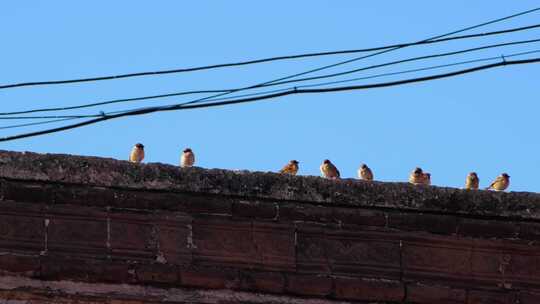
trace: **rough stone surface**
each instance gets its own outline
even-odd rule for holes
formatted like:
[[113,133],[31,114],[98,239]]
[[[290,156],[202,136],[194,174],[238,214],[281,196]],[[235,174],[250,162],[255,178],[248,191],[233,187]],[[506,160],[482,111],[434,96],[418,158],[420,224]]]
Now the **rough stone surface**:
[[162,164],[137,164],[105,158],[0,151],[0,303],[291,303],[470,303],[537,303],[540,295],[540,195],[532,193],[503,193],[352,180],[328,180],[311,176],[288,176],[271,173],[176,167]]

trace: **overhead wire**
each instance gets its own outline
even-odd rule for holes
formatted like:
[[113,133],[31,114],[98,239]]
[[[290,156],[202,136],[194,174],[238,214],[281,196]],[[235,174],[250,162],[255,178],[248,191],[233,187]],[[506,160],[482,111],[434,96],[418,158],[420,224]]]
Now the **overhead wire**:
[[[503,43],[493,44],[472,48],[449,52],[420,56],[368,66],[356,69],[349,70],[337,73],[327,74],[318,76],[275,82],[260,86],[261,88],[299,82],[336,77],[359,72],[403,63],[435,58],[455,55],[482,50],[507,46],[540,42],[540,38],[528,40],[516,41]],[[148,100],[186,95],[208,93],[223,93],[242,89],[240,87],[235,89],[219,89],[209,90],[187,91],[162,94],[129,98],[115,99],[74,106],[48,108],[34,109],[21,111],[5,112],[0,112],[0,120],[5,119],[12,119],[4,116],[42,112],[60,111],[87,108],[103,105],[107,105],[126,102]],[[30,119],[33,117],[25,117],[24,119]],[[44,118],[54,118],[49,116]]]
[[[401,84],[424,81],[449,77],[505,65],[513,65],[540,62],[540,58],[536,58],[509,62],[505,60],[499,63],[487,65],[465,70],[443,74],[393,82],[378,84],[320,89],[301,89],[299,90],[295,87],[293,91],[285,91],[266,95],[234,100],[197,104],[206,100],[230,94],[236,92],[259,87],[259,86],[289,79],[330,68],[379,55],[401,49],[408,46],[396,46],[396,47],[385,49],[381,51],[367,55],[358,57],[287,76],[250,86],[221,93],[166,107],[157,107],[140,109],[112,115],[103,115],[97,118],[78,123],[50,129],[0,138],[0,142],[53,133],[71,129],[103,121],[121,117],[147,114],[153,112],[200,108],[217,106],[247,102],[272,98],[293,94],[318,93],[372,88],[397,85]],[[419,41],[418,43],[430,41],[499,22],[534,12],[540,10],[540,7],[472,26]]]
[[[540,27],[539,23],[534,25],[489,32],[452,37],[432,39],[408,43],[404,43],[370,48],[334,51],[309,53],[280,56],[237,62],[211,65],[187,68],[141,72],[105,76],[60,80],[39,81],[15,83],[0,85],[0,89],[4,89],[33,86],[56,85],[77,83],[113,80],[136,77],[183,73],[221,68],[256,64],[276,61],[296,59],[325,56],[350,54],[383,50],[395,48],[399,48],[417,45],[438,43],[447,41],[482,37],[516,32]],[[482,26],[531,13],[540,10],[540,8],[536,8],[479,25],[477,26]],[[451,33],[448,36],[456,33]]]
[[302,89],[295,88],[292,90],[259,96],[241,99],[237,99],[199,104],[179,104],[162,107],[156,107],[136,110],[110,115],[105,115],[101,117],[65,126],[4,137],[0,138],[0,142],[2,142],[54,133],[93,124],[104,121],[121,117],[144,115],[156,112],[183,110],[214,107],[236,104],[252,102],[261,100],[272,99],[289,95],[298,94],[324,93],[378,88],[395,86],[413,83],[417,83],[456,76],[504,66],[530,64],[540,62],[540,57],[527,59],[510,61],[505,59],[499,62],[446,73],[388,82],[362,85],[334,87],[328,88]]

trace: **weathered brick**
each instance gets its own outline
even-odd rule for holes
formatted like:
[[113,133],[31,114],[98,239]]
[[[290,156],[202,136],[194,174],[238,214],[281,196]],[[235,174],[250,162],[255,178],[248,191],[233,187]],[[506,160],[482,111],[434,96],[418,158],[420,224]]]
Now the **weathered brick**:
[[50,208],[47,213],[49,219],[48,232],[48,251],[52,253],[59,252],[63,252],[72,255],[73,253],[82,254],[106,254],[107,250],[107,214],[105,212],[91,208],[78,207],[75,210],[72,205],[57,205]]
[[116,262],[106,260],[78,259],[42,256],[40,260],[41,262],[41,271],[40,278],[47,280],[67,280],[93,282],[127,283],[133,281],[132,275],[129,272],[129,263],[120,261]]
[[519,294],[519,304],[536,304],[540,303],[540,293],[536,292],[523,292]]
[[501,292],[497,292],[478,290],[471,290],[468,294],[467,304],[512,304],[516,303],[516,297],[517,297],[515,293],[511,291]]
[[329,222],[333,221],[333,216],[331,208],[320,206],[313,205],[309,204],[289,203],[278,203],[279,213],[279,221],[301,221],[324,222]]
[[0,272],[14,273],[31,277],[38,276],[40,271],[40,264],[38,256],[33,256],[10,254],[4,253],[0,255]]
[[459,222],[458,232],[460,235],[467,236],[483,238],[513,238],[518,236],[519,230],[519,225],[515,223],[511,222],[498,221],[492,220],[468,219],[462,219],[460,223]]
[[319,275],[306,275],[286,274],[286,292],[298,295],[315,296],[327,296],[331,294],[333,286],[332,278],[327,276]]
[[83,206],[98,206],[103,207],[112,205],[115,200],[115,193],[113,189],[102,187],[79,186],[73,185],[60,185],[54,189],[55,199],[55,204],[65,204]]
[[240,285],[240,289],[250,291],[262,292],[275,293],[283,293],[285,286],[285,279],[283,274],[279,272],[258,272],[241,270],[239,275],[241,279]]
[[536,241],[537,245],[540,240],[540,223],[525,222],[521,222],[520,225],[519,237],[520,239],[531,240]]
[[504,288],[517,287],[528,287],[533,286],[540,289],[540,254],[535,252],[523,251],[507,246],[504,249],[495,247],[490,248],[486,246],[483,248],[475,248],[472,253],[471,263],[472,271],[472,276],[481,283],[499,285]]
[[297,270],[302,272],[313,273],[325,273],[329,274],[331,271],[330,262],[328,256],[328,242],[325,233],[325,226],[321,225],[316,226],[312,225],[297,225],[297,243],[296,248]]
[[29,216],[9,214],[0,214],[0,248],[4,248],[20,252],[27,252],[38,253],[45,249],[45,219],[41,216]]
[[253,240],[257,253],[262,265],[266,269],[296,271],[295,241],[295,226],[287,224],[282,224],[258,222],[253,222]]
[[147,259],[155,259],[157,252],[157,238],[152,222],[151,215],[141,214],[133,214],[111,213],[110,218],[110,243],[112,256]]
[[396,229],[410,231],[416,231],[450,235],[457,233],[457,219],[455,216],[435,214],[407,213],[389,213],[388,218],[388,227]]
[[193,255],[193,261],[199,265],[215,265],[245,267],[253,267],[261,263],[260,256],[257,254],[253,238],[251,222],[247,222],[233,221],[229,219],[203,218],[195,218],[193,222],[193,242],[194,246]]
[[342,224],[346,227],[350,224],[350,225],[354,225],[355,229],[358,226],[371,226],[382,227],[386,226],[386,215],[383,211],[354,208],[332,207],[332,215],[335,220]]
[[147,284],[174,284],[179,282],[179,271],[175,266],[162,264],[157,264],[141,264],[137,265],[135,269],[137,282]]
[[427,304],[437,303],[438,304],[460,304],[465,303],[467,294],[466,290],[462,289],[448,287],[444,286],[440,286],[426,285],[419,283],[413,283],[408,285],[407,286],[407,301],[412,303]]
[[184,286],[196,287],[214,289],[222,289],[226,288],[231,289],[239,289],[241,282],[238,270],[228,269],[224,269],[201,267],[192,267],[188,268],[180,268],[180,274],[181,284]]
[[258,219],[264,219],[271,220],[276,218],[277,214],[277,208],[276,203],[259,201],[249,201],[239,200],[232,203],[232,213],[233,217],[247,218]]
[[165,259],[167,263],[179,265],[185,265],[191,263],[192,259],[192,246],[191,241],[192,218],[185,216],[174,216],[160,215],[157,219],[159,250]]
[[3,200],[11,200],[20,202],[35,203],[52,204],[54,201],[54,185],[43,183],[23,181],[4,181],[1,183],[2,197]]
[[387,234],[372,232],[355,232],[331,229],[326,231],[327,239],[326,238],[327,245],[326,250],[332,273],[346,275],[361,275],[367,277],[376,277],[390,279],[399,279],[401,271],[400,268],[400,243],[398,239],[393,239]]
[[334,279],[335,283],[335,292],[336,298],[341,299],[364,301],[399,302],[403,300],[405,295],[405,286],[399,281],[395,281],[375,279],[345,278],[338,277]]
[[233,200],[226,197],[213,195],[203,195],[187,194],[177,193],[176,198],[178,201],[178,210],[181,211],[192,214],[209,214],[232,215],[232,204]]
[[423,278],[439,280],[462,281],[468,279],[471,273],[471,268],[470,264],[471,256],[471,251],[469,247],[461,247],[455,243],[450,242],[446,242],[442,239],[437,240],[432,238],[421,240],[403,242],[403,263],[404,277],[408,280],[414,280],[418,278]]

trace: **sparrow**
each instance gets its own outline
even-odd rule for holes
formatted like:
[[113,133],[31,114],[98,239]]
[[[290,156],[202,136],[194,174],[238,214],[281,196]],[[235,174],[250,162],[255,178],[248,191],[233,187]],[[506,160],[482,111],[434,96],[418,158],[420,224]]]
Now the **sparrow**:
[[423,172],[421,168],[417,167],[413,170],[409,176],[409,183],[415,184],[416,185],[420,184],[424,184],[425,177]]
[[296,175],[299,169],[299,165],[298,167],[299,162],[296,160],[290,160],[279,172],[279,173],[286,174]]
[[487,189],[493,189],[497,191],[503,191],[508,188],[508,187],[510,183],[510,179],[509,181],[510,176],[507,173],[503,173],[497,177],[490,185],[490,186],[485,189],[489,190]]
[[184,149],[180,159],[180,166],[183,167],[191,167],[194,165],[195,161],[195,156],[193,152],[190,148],[185,148],[187,149]]
[[340,177],[340,173],[338,169],[329,161],[331,160],[326,159],[320,167],[320,170],[323,177],[331,179],[336,179]]
[[431,174],[426,172],[427,173],[423,173],[423,184],[427,185],[431,185]]
[[358,170],[358,177],[363,180],[368,181],[373,181],[373,174],[370,168],[365,164],[361,164],[360,168]]
[[144,145],[140,143],[138,143],[134,145],[129,156],[129,160],[130,162],[139,163],[144,159],[145,155],[144,149]]
[[470,190],[478,190],[479,188],[479,179],[476,172],[471,172],[467,175],[465,185],[465,189]]

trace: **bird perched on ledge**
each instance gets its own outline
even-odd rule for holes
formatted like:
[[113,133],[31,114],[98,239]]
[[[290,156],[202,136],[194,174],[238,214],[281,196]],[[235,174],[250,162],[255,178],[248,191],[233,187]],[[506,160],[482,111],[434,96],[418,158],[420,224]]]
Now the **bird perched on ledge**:
[[331,163],[329,159],[325,159],[320,167],[320,170],[323,177],[331,179],[336,179],[340,177],[340,173],[336,166]]
[[490,185],[490,186],[486,188],[486,190],[493,189],[497,191],[503,191],[507,189],[510,183],[510,179],[509,181],[510,176],[506,173],[503,173],[497,177]]
[[292,160],[282,168],[279,172],[279,173],[286,174],[296,175],[299,169],[299,165],[298,167],[299,162],[296,160]]
[[467,190],[478,190],[479,188],[479,179],[476,172],[471,172],[467,175],[466,179],[465,188]]
[[425,182],[425,177],[424,173],[422,169],[418,167],[417,166],[409,176],[409,183],[416,184],[414,185],[424,184]]
[[195,161],[195,156],[193,152],[190,148],[185,148],[187,149],[184,149],[181,155],[180,162],[180,166],[183,167],[191,167],[194,165]]
[[134,145],[129,156],[129,160],[130,162],[139,163],[143,160],[145,156],[144,145],[140,143],[138,143]]
[[431,185],[431,174],[426,172],[423,175],[423,183],[426,185]]
[[360,168],[358,170],[358,177],[363,180],[368,181],[373,181],[373,174],[371,169],[365,164],[361,164]]

